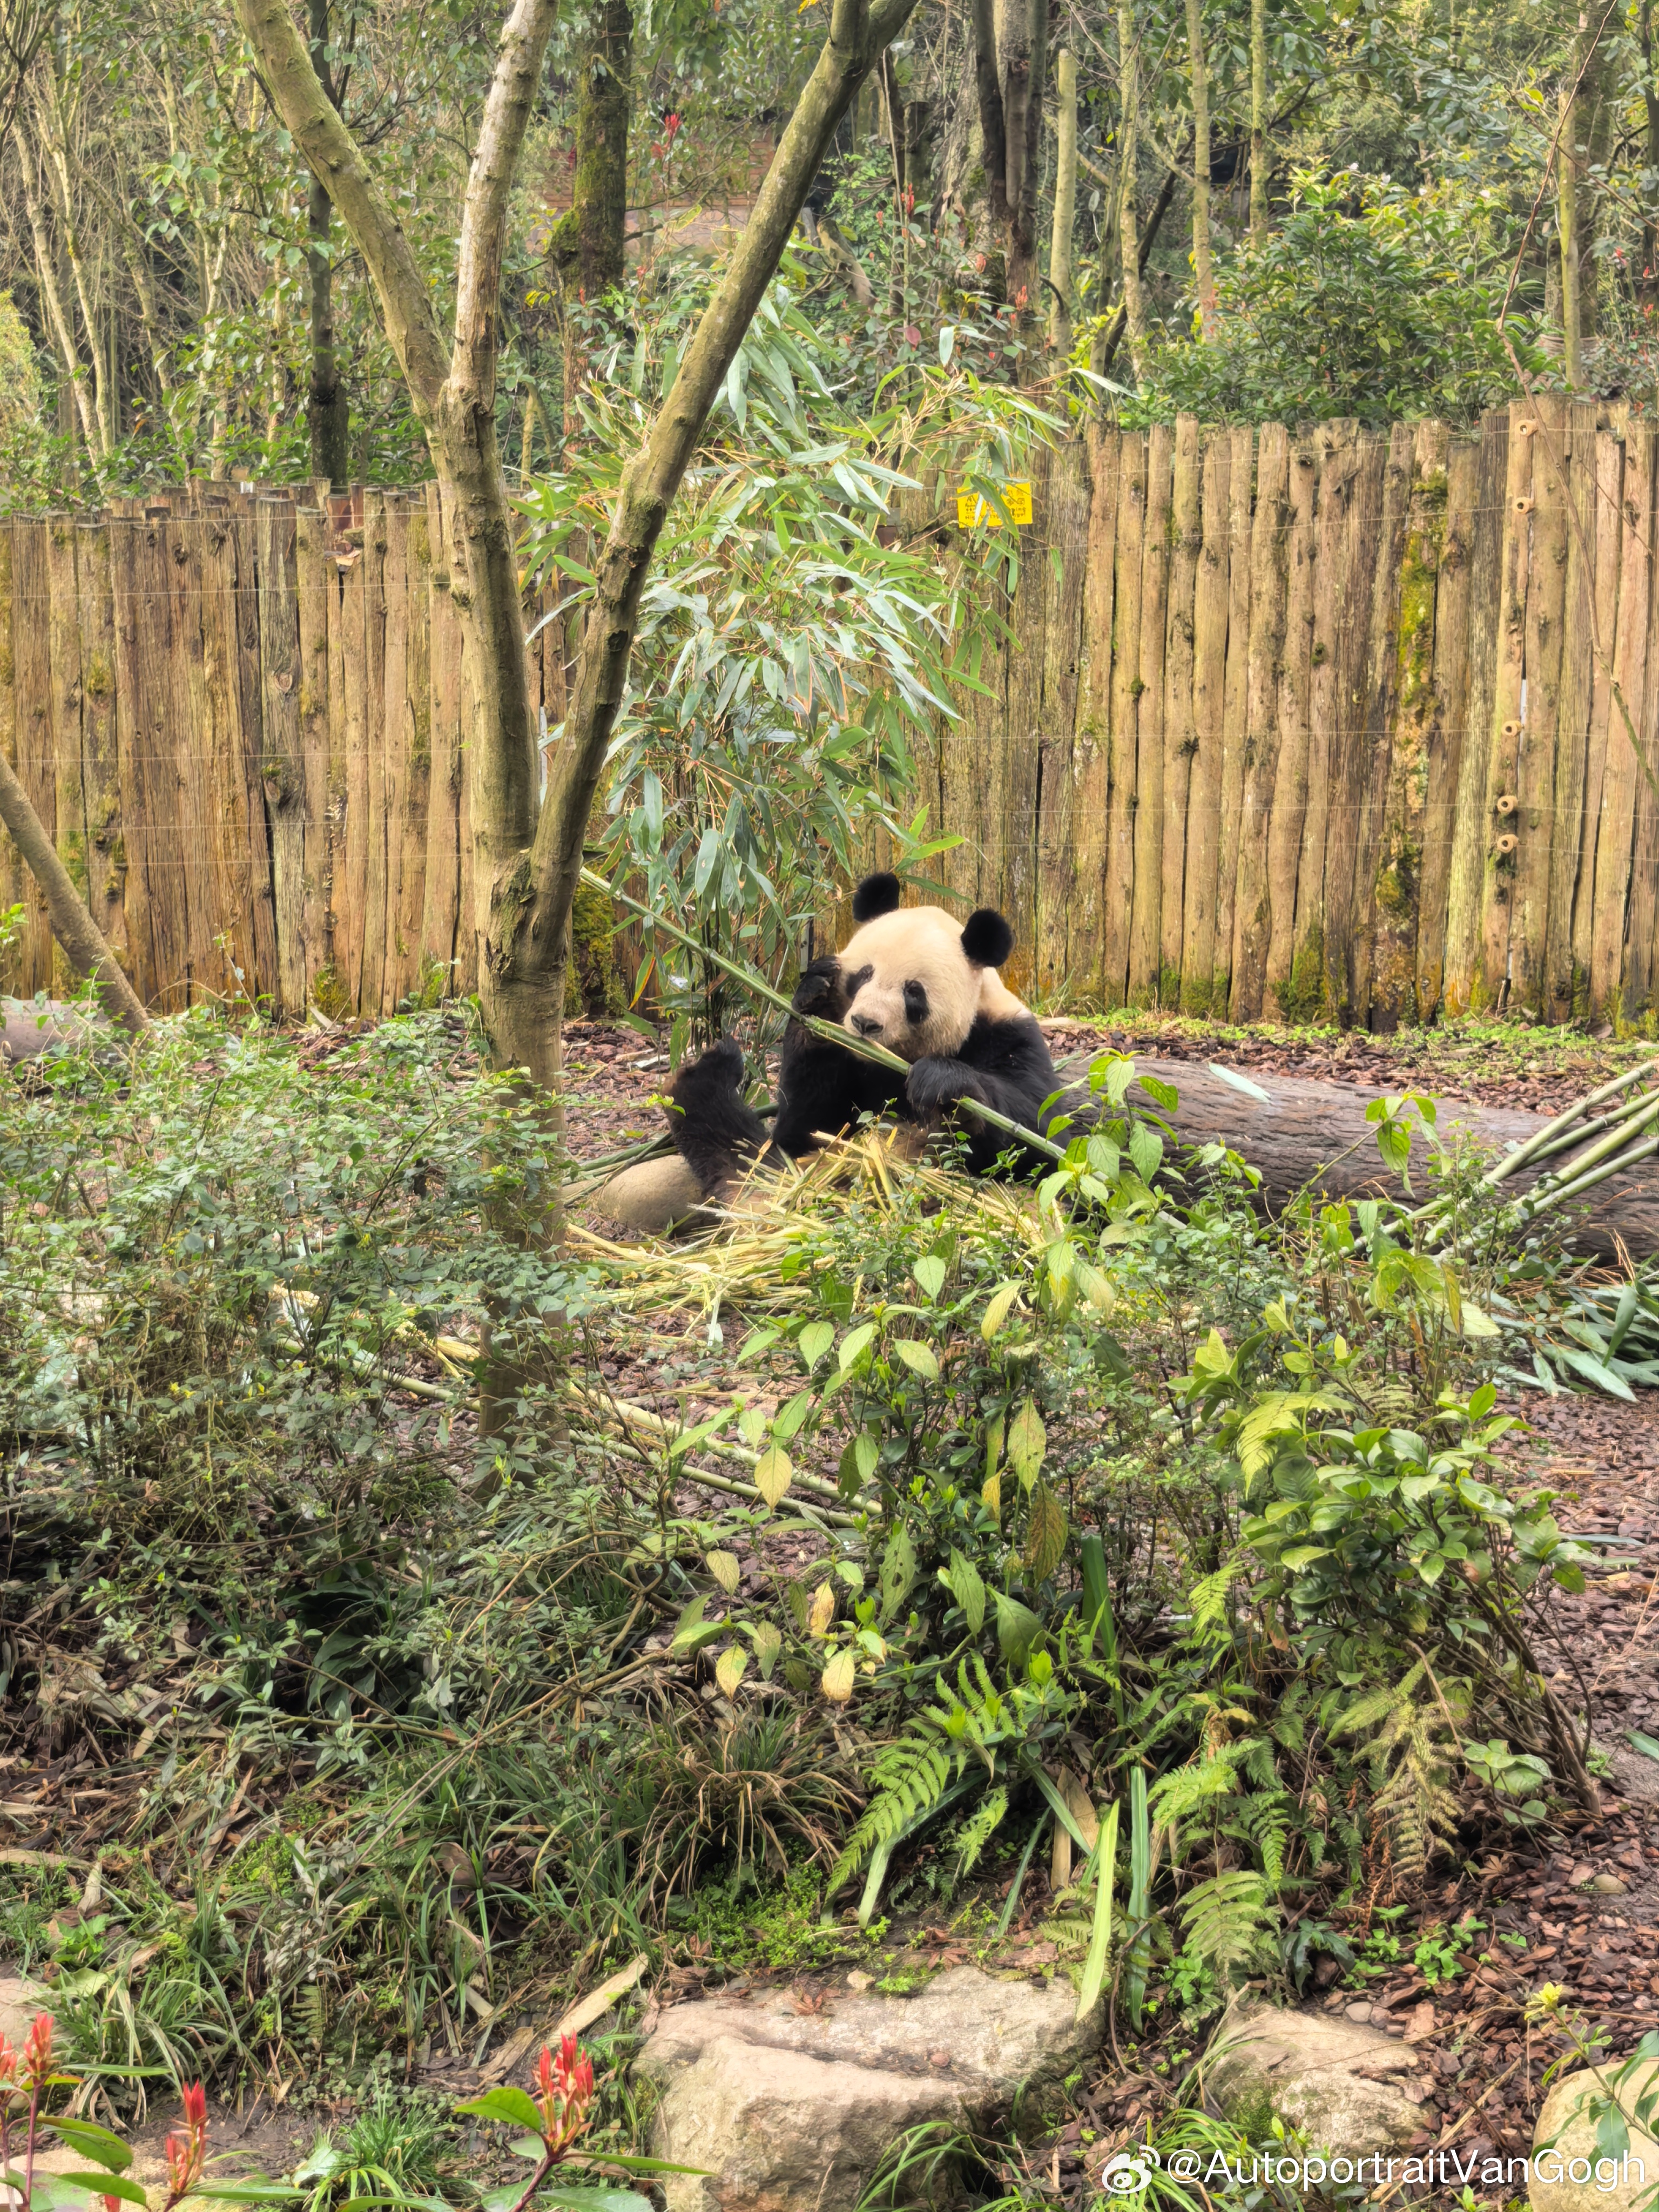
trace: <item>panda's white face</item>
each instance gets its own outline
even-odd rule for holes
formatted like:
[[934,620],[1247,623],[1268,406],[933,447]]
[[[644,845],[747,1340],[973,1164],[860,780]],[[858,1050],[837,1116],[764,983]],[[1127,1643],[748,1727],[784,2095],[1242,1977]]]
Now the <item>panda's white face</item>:
[[979,1014],[995,1018],[1016,1018],[1027,1010],[1003,984],[997,969],[975,966],[963,951],[962,922],[937,907],[915,907],[884,914],[859,927],[838,955],[848,1001],[843,1026],[883,1045],[908,1061],[957,1053]]

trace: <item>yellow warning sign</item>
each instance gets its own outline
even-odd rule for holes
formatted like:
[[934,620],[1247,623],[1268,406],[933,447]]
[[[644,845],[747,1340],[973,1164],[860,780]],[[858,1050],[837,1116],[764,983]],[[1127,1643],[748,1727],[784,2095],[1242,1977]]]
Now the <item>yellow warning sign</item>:
[[[957,493],[958,526],[965,531],[982,524],[992,529],[1002,527],[1002,518],[992,506],[980,495],[964,489]],[[1003,502],[1015,526],[1030,526],[1033,519],[1031,488],[1029,481],[1007,483],[1002,489]]]

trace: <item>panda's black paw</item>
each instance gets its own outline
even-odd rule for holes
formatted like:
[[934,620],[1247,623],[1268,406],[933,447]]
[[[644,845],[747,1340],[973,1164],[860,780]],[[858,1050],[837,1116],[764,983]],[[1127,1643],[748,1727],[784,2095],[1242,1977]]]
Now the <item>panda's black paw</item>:
[[972,1071],[958,1060],[943,1057],[925,1057],[913,1064],[906,1081],[906,1096],[912,1110],[923,1120],[944,1114],[964,1098],[983,1098],[982,1088]]
[[724,1038],[704,1052],[695,1062],[682,1069],[669,1088],[671,1096],[683,1109],[690,1099],[740,1090],[744,1078],[744,1061],[741,1048],[733,1038]]
[[802,970],[791,1003],[795,1012],[830,1019],[837,1018],[842,1009],[841,969],[838,958],[830,954],[817,959]]

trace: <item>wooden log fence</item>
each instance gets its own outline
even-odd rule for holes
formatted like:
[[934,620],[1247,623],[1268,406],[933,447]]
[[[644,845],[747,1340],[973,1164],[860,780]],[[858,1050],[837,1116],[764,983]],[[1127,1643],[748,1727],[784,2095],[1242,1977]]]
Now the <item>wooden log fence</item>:
[[[1034,511],[1000,647],[957,721],[919,748],[930,819],[964,842],[936,866],[961,902],[999,905],[1017,930],[1010,981],[1049,1007],[1155,1004],[1237,1019],[1330,1018],[1376,1030],[1482,1010],[1632,1023],[1659,1012],[1659,437],[1623,408],[1547,398],[1491,412],[1470,434],[1436,425],[1204,428],[1188,418],[1145,434],[1097,428],[1032,460]],[[140,994],[154,1008],[260,1000],[276,1012],[372,1016],[475,986],[466,711],[438,489],[265,491],[201,483],[102,512],[0,521],[0,741]],[[27,996],[65,983],[38,896],[0,836],[0,908],[21,905],[22,932],[0,957],[0,988]],[[568,637],[554,622],[529,647],[532,702],[550,730],[563,718]],[[930,522],[955,491],[939,482],[902,514]]]

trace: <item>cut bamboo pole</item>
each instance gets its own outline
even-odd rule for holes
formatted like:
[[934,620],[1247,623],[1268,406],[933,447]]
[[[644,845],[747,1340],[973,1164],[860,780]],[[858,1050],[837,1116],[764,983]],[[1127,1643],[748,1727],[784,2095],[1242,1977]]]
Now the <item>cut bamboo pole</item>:
[[1543,1018],[1556,797],[1556,766],[1560,714],[1570,531],[1565,461],[1566,403],[1556,395],[1540,395],[1536,405],[1516,424],[1516,434],[1533,443],[1533,511],[1526,612],[1525,690],[1514,810],[1504,826],[1520,839],[1515,855],[1513,908],[1510,944],[1510,1002],[1539,1019]]
[[128,972],[140,1001],[148,1005],[153,998],[156,963],[146,866],[148,836],[144,811],[144,717],[140,701],[139,576],[138,534],[122,506],[106,509],[106,526],[110,532],[112,592],[115,635],[117,755],[126,872],[125,903],[129,939]]
[[305,834],[306,818],[305,763],[300,725],[301,682],[295,559],[295,509],[287,499],[262,495],[256,501],[263,773],[270,829],[280,1006],[290,1018],[303,1020],[309,999],[306,932]]
[[332,895],[328,811],[330,757],[328,591],[334,564],[328,550],[329,529],[326,508],[301,507],[295,518],[295,560],[300,700],[299,725],[304,782],[303,848],[305,861],[303,896],[307,1004],[311,1003],[320,975],[331,984],[334,951],[330,927]]
[[[56,842],[57,775],[52,745],[52,716],[49,630],[46,616],[50,597],[47,536],[41,522],[20,518],[9,526],[0,518],[0,529],[9,528],[14,549],[14,587],[16,612],[14,634],[17,777],[49,840]],[[25,882],[21,985],[26,996],[51,989],[54,963],[54,939],[44,893],[32,874]]]
[[1576,1000],[1572,945],[1573,908],[1584,833],[1584,807],[1594,681],[1594,599],[1598,532],[1596,490],[1598,409],[1595,402],[1573,402],[1566,410],[1567,496],[1570,503],[1566,584],[1555,752],[1554,800],[1545,963],[1547,1018],[1558,1022],[1571,1018]]
[[227,957],[225,940],[232,919],[232,907],[222,880],[210,783],[213,712],[208,698],[203,627],[204,520],[181,505],[164,526],[172,588],[167,624],[173,735],[177,762],[177,836],[173,855],[181,866],[187,934],[190,997],[194,1003],[218,1004],[239,995],[233,957]]
[[1619,1012],[1631,876],[1637,787],[1643,777],[1636,750],[1647,728],[1646,663],[1652,625],[1655,431],[1646,422],[1632,424],[1626,440],[1621,491],[1624,537],[1600,826],[1596,841],[1590,976],[1591,1014],[1611,1014]]
[[1174,436],[1169,425],[1153,426],[1148,436],[1146,501],[1142,556],[1139,689],[1136,700],[1136,799],[1133,836],[1133,861],[1127,995],[1132,1005],[1146,1007],[1158,1002],[1161,923],[1164,787],[1165,648],[1169,599]]
[[1315,555],[1316,580],[1309,684],[1308,793],[1297,860],[1292,953],[1288,982],[1280,988],[1279,1002],[1288,1019],[1303,1022],[1328,1013],[1333,1002],[1325,969],[1325,872],[1332,790],[1343,695],[1340,667],[1342,608],[1340,596],[1347,566],[1349,538],[1358,526],[1354,506],[1359,459],[1356,422],[1344,418],[1320,426],[1314,436],[1318,472]]
[[1192,767],[1199,743],[1195,718],[1195,597],[1198,566],[1202,545],[1200,434],[1196,417],[1177,417],[1174,447],[1171,513],[1172,541],[1164,659],[1163,805],[1158,999],[1165,1007],[1178,1008],[1183,963],[1185,864]]
[[1181,1006],[1184,1013],[1200,1016],[1209,1013],[1215,957],[1215,900],[1220,836],[1221,779],[1229,594],[1229,495],[1230,441],[1225,432],[1213,431],[1204,440],[1200,491],[1200,550],[1194,584],[1193,693],[1194,752],[1190,773],[1184,870]]
[[1360,943],[1368,931],[1371,909],[1370,848],[1373,841],[1374,762],[1379,742],[1379,695],[1386,696],[1392,673],[1391,640],[1380,637],[1379,597],[1393,590],[1384,545],[1396,535],[1404,515],[1404,484],[1397,482],[1388,440],[1369,434],[1362,439],[1355,493],[1358,528],[1349,537],[1339,636],[1340,707],[1327,841],[1325,933],[1328,981],[1340,1021],[1364,1027],[1368,945]]
[[226,995],[252,1001],[261,986],[251,930],[256,897],[269,891],[268,868],[260,870],[256,890],[238,663],[236,548],[228,506],[204,489],[198,501],[203,536],[200,548],[202,678],[196,741],[204,749],[216,914],[219,916],[228,968]]
[[1137,804],[1136,735],[1142,631],[1142,575],[1147,494],[1147,441],[1143,434],[1124,433],[1121,441],[1119,507],[1115,552],[1115,646],[1110,715],[1106,894],[1103,934],[1103,1002],[1108,1010],[1125,1003],[1127,996],[1130,924],[1135,856],[1134,833]]
[[[40,526],[46,550],[48,598],[44,624],[50,666],[48,737],[54,775],[53,838],[58,854],[90,911],[87,824],[82,773],[82,678],[76,557],[77,529],[72,513],[52,513]],[[53,980],[54,995],[64,995],[73,973],[61,948]]]
[[101,521],[83,521],[77,526],[77,615],[82,673],[82,775],[86,811],[88,908],[116,958],[125,963],[130,957],[125,906],[125,852],[122,838],[116,720],[115,654],[108,526]]
[[1434,627],[1438,568],[1445,519],[1446,434],[1443,425],[1418,424],[1411,453],[1411,483],[1403,540],[1389,608],[1395,642],[1392,708],[1381,750],[1388,765],[1378,849],[1371,871],[1373,910],[1367,1019],[1373,1031],[1390,1032],[1417,1019],[1416,978],[1421,869],[1425,841],[1427,769],[1437,706],[1434,678]]
[[1481,927],[1490,817],[1487,788],[1498,656],[1510,437],[1508,410],[1492,410],[1482,419],[1479,490],[1471,556],[1468,711],[1453,827],[1449,864],[1443,1008],[1451,1017],[1465,1016],[1482,1000]]
[[1085,975],[1094,961],[1094,947],[1073,944],[1077,839],[1075,757],[1084,599],[1086,586],[1091,499],[1086,449],[1080,441],[1055,453],[1048,486],[1046,530],[1051,556],[1033,564],[1047,596],[1037,740],[1039,753],[1037,786],[1036,986],[1045,1004],[1069,1002],[1076,994],[1079,968]]
[[425,495],[412,495],[407,505],[406,711],[408,732],[408,763],[402,832],[404,855],[399,934],[409,947],[407,988],[422,1000],[433,988],[424,945],[426,874],[433,754],[430,646],[431,552]]
[[386,983],[395,971],[389,951],[389,921],[396,908],[388,902],[388,780],[386,690],[387,612],[386,567],[388,533],[385,494],[370,486],[365,493],[362,557],[364,580],[364,729],[367,775],[365,807],[366,879],[360,994],[360,1009],[365,1018],[379,1018],[389,1010]]
[[389,492],[385,498],[384,599],[386,611],[383,666],[382,723],[385,778],[383,799],[386,862],[386,958],[380,1011],[386,1016],[395,1012],[412,988],[415,951],[403,928],[406,906],[405,877],[409,860],[406,842],[412,761],[408,664],[409,597],[409,511],[401,498]]
[[1458,789],[1468,710],[1470,567],[1480,463],[1479,442],[1457,437],[1451,441],[1447,459],[1446,503],[1436,585],[1434,622],[1433,706],[1428,729],[1424,848],[1419,902],[1416,983],[1419,1018],[1426,1024],[1439,1012],[1443,986],[1449,878]]
[[[1010,988],[1030,996],[1036,980],[1037,915],[1037,821],[1046,620],[1048,604],[1047,563],[1039,556],[1022,560],[1014,611],[1016,641],[1009,654],[1006,714],[993,751],[995,799],[985,831],[993,893],[988,902],[997,906],[1010,921],[1016,939],[1010,963]],[[1031,465],[1033,512],[1048,522],[1054,461],[1052,448],[1043,448]]]
[[1279,753],[1279,686],[1285,623],[1285,558],[1288,532],[1289,436],[1283,425],[1264,424],[1258,434],[1255,496],[1250,547],[1249,643],[1246,674],[1246,729],[1242,807],[1238,823],[1238,850],[1229,1010],[1235,1021],[1255,1021],[1261,1015],[1273,918],[1267,877],[1267,848]]
[[[16,699],[13,636],[13,550],[11,529],[0,521],[0,755],[16,774],[17,764]],[[25,871],[21,854],[9,839],[0,838],[0,913],[24,904]],[[22,989],[21,961],[18,949],[0,945],[0,991],[18,994]]]
[[1228,481],[1229,613],[1223,704],[1220,821],[1215,900],[1215,952],[1211,982],[1211,1011],[1218,1017],[1229,1005],[1246,757],[1249,686],[1251,528],[1255,467],[1255,432],[1244,425],[1231,431]]
[[431,754],[422,943],[424,957],[442,972],[446,992],[453,988],[459,883],[459,817],[460,669],[459,626],[452,602],[439,485],[434,482],[427,485],[428,539],[431,559],[428,580],[429,700]]
[[1084,590],[1079,702],[1073,781],[1074,908],[1069,933],[1075,986],[1085,1005],[1104,1005],[1103,960],[1112,701],[1113,652],[1121,434],[1091,424],[1086,434],[1091,488],[1087,563]]
[[1486,844],[1477,1007],[1502,1006],[1507,993],[1517,843],[1511,824],[1516,805],[1525,662],[1526,617],[1534,505],[1532,468],[1535,438],[1521,428],[1531,419],[1524,403],[1510,407],[1496,670],[1487,744]]
[[1590,704],[1577,871],[1573,898],[1571,929],[1572,1000],[1575,1013],[1589,1016],[1597,1010],[1591,974],[1595,933],[1595,890],[1612,716],[1612,685],[1618,639],[1618,617],[1626,562],[1623,521],[1624,442],[1613,431],[1598,430],[1595,439],[1595,577],[1589,643],[1591,662]]
[[1310,703],[1315,629],[1317,459],[1311,441],[1304,436],[1292,446],[1289,465],[1289,520],[1285,551],[1285,627],[1277,690],[1279,751],[1268,832],[1267,886],[1271,922],[1265,976],[1265,999],[1270,1014],[1283,1015],[1293,965],[1297,876],[1309,787]]
[[341,979],[348,1009],[361,1015],[366,1012],[364,975],[370,840],[366,566],[361,545],[340,560],[338,617],[342,640],[343,743],[343,858],[335,877],[336,940],[341,949]]

